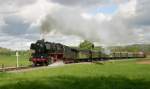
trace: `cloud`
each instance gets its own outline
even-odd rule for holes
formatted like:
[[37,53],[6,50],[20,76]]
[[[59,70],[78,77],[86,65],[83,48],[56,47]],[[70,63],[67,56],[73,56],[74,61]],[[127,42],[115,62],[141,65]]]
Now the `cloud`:
[[74,6],[89,6],[102,5],[108,3],[110,3],[110,0],[50,0],[50,1],[61,4],[61,5]]
[[136,14],[137,14],[134,18],[134,24],[136,24],[138,26],[149,26],[150,24],[150,18],[148,18],[148,14],[150,14],[150,10],[149,12],[150,7],[150,5],[149,7],[150,1],[148,0],[139,0],[137,1],[136,10]]
[[7,0],[3,1],[5,0],[0,0],[0,8],[1,6],[0,10],[0,14],[4,14],[4,15],[13,13],[17,13],[20,9],[28,5],[34,4],[37,0]]
[[[16,48],[20,44],[14,42],[19,42],[23,41],[29,43],[35,41],[41,37],[41,33],[40,29],[45,29],[41,31],[46,34],[46,40],[51,41],[60,42],[69,45],[77,45],[81,40],[86,39],[100,44],[111,45],[121,44],[142,43],[149,43],[149,39],[150,37],[149,32],[150,26],[150,19],[148,18],[150,6],[149,7],[150,1],[148,0],[4,0],[0,0],[0,33],[1,31],[0,38],[0,46],[4,46],[5,43],[10,49],[12,47],[11,43],[15,43]],[[27,49],[29,45],[25,45]],[[103,13],[108,11],[110,13]],[[110,8],[112,8],[111,10],[110,12]]]
[[2,29],[4,29],[1,31],[10,35],[22,35],[26,34],[27,29],[31,26],[29,25],[31,24],[24,22],[24,20],[18,16],[9,16],[5,18],[4,21],[5,24]]
[[8,48],[11,49],[16,50],[25,49],[23,50],[29,49],[30,43],[34,41],[28,40],[30,39],[25,39],[20,37],[16,37],[6,34],[0,33],[0,47]]
[[32,4],[36,2],[38,0],[21,0],[23,1],[19,0],[12,0],[14,1],[10,0],[7,0],[3,1],[5,0],[0,0],[0,5],[8,5],[21,6]]

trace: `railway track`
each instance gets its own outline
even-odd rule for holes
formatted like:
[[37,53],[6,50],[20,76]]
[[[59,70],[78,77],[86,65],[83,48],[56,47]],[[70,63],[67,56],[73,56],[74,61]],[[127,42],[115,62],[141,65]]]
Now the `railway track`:
[[[32,70],[33,69],[46,68],[52,67],[57,65],[59,64],[54,65],[56,64],[53,65],[53,64],[49,66],[27,66],[17,67],[19,68],[15,67],[10,67],[0,68],[0,72],[14,71],[18,71],[31,69]],[[104,58],[106,59],[101,60],[103,59],[91,59],[93,60],[89,59],[80,59],[80,62],[76,62],[78,63],[82,63],[87,62],[91,63],[94,62],[92,63],[100,61],[106,61],[111,60],[114,58],[110,59]],[[127,58],[122,58],[125,59]],[[114,59],[115,61],[115,58]],[[86,61],[85,62],[85,60],[86,60]],[[69,62],[69,64],[70,64],[70,63]]]
[[17,67],[19,68],[15,67],[11,67],[1,68],[0,71],[1,72],[14,71],[27,69],[38,68],[40,67],[38,67],[26,66],[22,67]]
[[31,66],[27,66],[17,67],[19,68],[15,67],[10,67],[0,68],[0,72],[9,72],[22,71],[32,70],[37,69],[48,68],[52,68],[56,66],[59,66],[64,65],[60,62],[56,62],[56,63],[46,66],[33,66],[29,65]]

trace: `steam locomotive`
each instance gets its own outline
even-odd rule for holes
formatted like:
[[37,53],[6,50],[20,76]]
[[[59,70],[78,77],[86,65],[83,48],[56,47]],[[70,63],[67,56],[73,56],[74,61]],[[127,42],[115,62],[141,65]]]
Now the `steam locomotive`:
[[83,50],[79,50],[74,48],[69,47],[59,43],[45,42],[44,39],[42,40],[37,40],[37,42],[36,43],[32,43],[30,47],[31,52],[31,56],[30,61],[32,61],[35,66],[40,65],[48,65],[58,61],[63,61],[65,63],[83,62],[93,61],[106,60],[111,59],[115,59],[132,58],[143,58],[147,56],[142,52],[116,52],[109,54],[110,55],[104,53],[100,51]]
[[63,60],[66,63],[73,63],[75,58],[76,60],[78,55],[78,50],[75,49],[58,43],[45,42],[44,40],[39,40],[35,43],[32,43],[30,47],[32,53],[31,56],[30,61],[32,61],[35,66],[38,65],[44,65],[44,64],[48,65],[57,61]]

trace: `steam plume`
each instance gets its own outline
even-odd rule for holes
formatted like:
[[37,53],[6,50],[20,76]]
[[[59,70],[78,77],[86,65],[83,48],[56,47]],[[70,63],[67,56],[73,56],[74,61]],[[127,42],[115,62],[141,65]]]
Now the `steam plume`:
[[[135,35],[134,28],[130,27],[127,22],[128,19],[124,19],[124,18],[118,15],[114,16],[110,19],[109,20],[106,16],[104,20],[102,19],[98,20],[97,17],[99,16],[94,16],[90,18],[90,15],[89,18],[84,18],[86,17],[82,16],[82,10],[75,9],[63,7],[57,11],[53,12],[55,13],[48,14],[43,22],[41,27],[42,33],[46,34],[46,33],[54,31],[59,32],[65,35],[75,35],[80,37],[94,42],[98,42],[102,44],[112,45],[113,44],[125,44],[135,42],[137,41],[137,36]],[[97,14],[100,15],[102,14]]]

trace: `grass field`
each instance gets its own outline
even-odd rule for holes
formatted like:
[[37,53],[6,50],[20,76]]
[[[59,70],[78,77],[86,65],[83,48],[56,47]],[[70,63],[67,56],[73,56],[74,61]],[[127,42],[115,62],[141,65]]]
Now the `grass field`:
[[128,61],[108,62],[101,64],[97,63],[93,64],[75,64],[62,66],[54,68],[43,69],[16,73],[0,73],[0,89],[150,89],[150,66],[148,63],[147,65],[143,64],[136,64],[137,60],[126,60]]
[[[0,55],[0,66],[1,68],[2,64],[6,67],[13,67],[11,66],[15,67],[16,65],[16,56],[14,55]],[[28,56],[24,55],[20,55],[19,58],[19,65],[21,66],[25,66],[30,64],[31,63],[27,60],[29,60]]]

